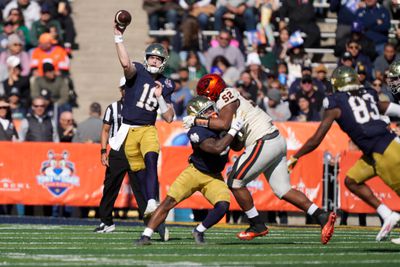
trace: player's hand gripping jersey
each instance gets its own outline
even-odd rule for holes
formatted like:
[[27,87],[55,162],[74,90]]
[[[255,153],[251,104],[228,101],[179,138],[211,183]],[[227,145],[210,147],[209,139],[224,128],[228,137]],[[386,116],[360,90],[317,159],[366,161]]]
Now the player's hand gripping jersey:
[[245,146],[247,147],[255,143],[259,139],[268,134],[272,133],[278,129],[273,125],[271,117],[265,112],[258,107],[253,105],[251,102],[242,97],[236,89],[232,88],[225,88],[221,93],[216,103],[217,109],[220,110],[227,105],[239,99],[239,106],[236,112],[238,114],[243,114],[245,124],[241,131],[243,133],[243,137],[245,141]]

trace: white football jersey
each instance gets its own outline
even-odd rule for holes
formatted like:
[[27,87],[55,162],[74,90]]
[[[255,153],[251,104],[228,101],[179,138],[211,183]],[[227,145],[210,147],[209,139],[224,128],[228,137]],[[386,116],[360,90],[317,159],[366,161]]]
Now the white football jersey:
[[242,132],[246,147],[251,145],[264,136],[264,135],[269,134],[277,130],[276,126],[273,125],[271,117],[265,112],[257,106],[255,106],[248,100],[242,97],[238,91],[234,88],[225,88],[221,93],[216,103],[217,108],[219,111],[228,104],[229,104],[239,99],[239,106],[236,113],[244,115],[244,126],[241,131]]

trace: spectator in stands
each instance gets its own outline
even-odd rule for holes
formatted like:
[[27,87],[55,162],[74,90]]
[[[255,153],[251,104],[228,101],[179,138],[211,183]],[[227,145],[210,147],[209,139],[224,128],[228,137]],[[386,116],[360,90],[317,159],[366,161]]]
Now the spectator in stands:
[[250,73],[246,71],[243,71],[240,76],[240,79],[236,82],[236,87],[242,96],[247,99],[252,101],[255,105],[257,102],[258,94],[259,90],[257,84],[252,78]]
[[35,1],[27,0],[12,0],[11,2],[7,4],[3,11],[3,18],[6,18],[10,12],[10,10],[14,8],[18,8],[22,10],[25,21],[25,25],[30,29],[34,21],[35,21],[39,20],[40,16],[40,8],[39,4]]
[[268,85],[269,78],[267,73],[263,70],[261,65],[261,61],[258,54],[255,52],[253,52],[248,54],[246,62],[246,71],[250,72],[251,77],[256,83],[258,90],[264,91],[268,88],[269,84]]
[[288,66],[286,62],[282,60],[279,60],[277,66],[277,77],[280,84],[287,89],[288,87]]
[[291,120],[305,122],[316,121],[320,121],[321,117],[319,113],[313,108],[312,107],[310,103],[310,99],[304,96],[301,96],[297,97],[297,104],[299,108],[299,110],[298,115],[294,116]]
[[51,102],[57,105],[59,109],[64,111],[67,110],[71,111],[71,107],[68,102],[69,98],[69,90],[68,85],[65,80],[62,76],[56,75],[54,67],[51,63],[47,62],[43,64],[43,76],[34,77],[33,82],[31,88],[31,97],[33,98],[40,95],[41,89],[46,89],[50,92],[51,98]]
[[285,60],[287,64],[288,74],[288,78],[287,83],[289,86],[294,82],[296,78],[301,78],[302,76],[302,68],[307,65],[309,66],[311,65],[311,61],[303,46],[299,46],[291,47],[288,52],[288,55]]
[[375,79],[373,82],[366,85],[367,86],[370,88],[371,88],[375,89],[378,94],[379,98],[380,101],[385,102],[395,102],[395,101],[391,92],[387,85],[382,82],[383,81],[379,79]]
[[276,71],[278,58],[274,52],[270,51],[267,50],[267,46],[265,45],[258,45],[257,48],[257,52],[260,58],[262,66],[270,70]]
[[352,53],[345,51],[347,52],[344,52],[338,63],[339,66],[342,65],[349,67],[352,67],[353,69],[353,58],[351,54]]
[[3,25],[3,30],[0,34],[0,52],[2,52],[6,50],[7,49],[8,41],[8,37],[14,33],[13,25],[11,21],[6,21]]
[[0,141],[14,141],[18,140],[18,134],[12,120],[10,105],[6,99],[7,98],[1,97],[0,98]]
[[[71,16],[72,10],[71,6],[68,0],[60,0],[56,2],[58,2],[57,9],[57,14],[55,15],[52,14],[52,17],[58,20],[60,23],[62,30],[63,33],[61,39],[64,40],[64,46],[68,54],[71,55],[72,51],[70,51],[74,48],[77,48],[77,45],[75,41],[76,36],[76,32],[74,24],[74,22]],[[48,0],[48,1],[53,2],[52,0]]]
[[236,82],[239,78],[240,77],[240,73],[237,68],[233,67],[225,57],[221,55],[222,56],[216,56],[212,62],[211,73],[217,73],[221,75],[226,84],[230,87],[234,86]]
[[39,46],[32,50],[31,59],[31,67],[34,76],[43,76],[43,62],[51,62],[55,69],[57,75],[63,74],[68,75],[69,74],[70,62],[67,52],[64,48],[56,44],[57,41],[53,39],[52,35],[49,33],[43,33],[39,38]]
[[288,102],[283,102],[280,90],[275,88],[272,88],[268,90],[267,95],[260,104],[261,104],[261,108],[265,110],[272,119],[274,121],[283,122],[288,120],[292,116],[291,115]]
[[279,38],[272,50],[275,55],[277,55],[278,59],[283,60],[286,58],[288,49],[290,48],[289,39],[289,32],[287,28],[285,27],[279,30]]
[[188,51],[200,51],[204,50],[203,48],[203,44],[200,37],[200,28],[196,18],[189,16],[182,22],[179,28],[180,34],[182,37],[181,42],[181,46],[179,50],[187,52]]
[[346,51],[350,53],[352,58],[352,67],[356,69],[358,65],[362,65],[365,67],[367,74],[367,80],[371,81],[372,79],[372,72],[373,66],[369,58],[360,51],[360,46],[356,41],[350,40],[346,45]]
[[158,42],[168,51],[169,58],[168,59],[167,64],[164,70],[163,74],[168,77],[173,73],[177,72],[181,66],[181,59],[177,52],[176,52],[172,49],[171,48],[170,43],[170,39],[167,37],[161,37]]
[[294,117],[298,115],[300,111],[300,107],[298,101],[299,97],[304,97],[309,100],[310,104],[310,109],[311,109],[318,113],[321,111],[322,106],[322,102],[325,96],[325,95],[318,90],[314,85],[313,87],[312,79],[311,75],[304,75],[302,78],[300,86],[300,91],[298,91],[293,98],[293,94],[289,95],[289,106],[291,113]]
[[15,34],[11,34],[8,38],[8,41],[7,50],[4,51],[0,53],[0,64],[6,64],[7,61],[10,56],[18,57],[20,61],[21,73],[22,76],[28,76],[30,73],[30,59],[29,54],[25,51],[23,49],[23,42],[20,37],[20,36],[14,33]]
[[214,15],[215,19],[214,24],[214,29],[218,31],[222,30],[223,22],[223,15],[228,12],[234,14],[236,23],[244,25],[244,27],[242,27],[242,31],[246,31],[250,32],[256,30],[256,17],[254,11],[255,1],[253,0],[243,1],[245,0],[217,0],[217,9]]
[[[293,96],[294,95],[301,90],[303,77],[308,76],[312,77],[312,66],[307,64],[302,66],[301,71],[301,78],[297,78],[291,85],[289,88],[289,95]],[[321,94],[325,94],[325,88],[324,84],[320,80],[316,78],[312,78],[312,86],[316,88]]]
[[99,103],[94,102],[90,105],[89,118],[82,122],[78,124],[77,130],[73,138],[73,142],[78,143],[100,143],[101,131],[103,122],[101,116],[101,107]]
[[32,112],[28,113],[27,118],[22,121],[20,128],[19,137],[21,141],[47,142],[58,142],[59,140],[57,132],[55,125],[50,117],[46,113],[46,100],[42,96],[38,96],[32,100]]
[[395,46],[391,43],[386,43],[384,47],[384,53],[378,57],[376,59],[374,63],[375,75],[376,78],[383,79],[385,71],[386,71],[391,63],[400,59],[400,55],[396,52]]
[[298,30],[302,32],[306,33],[307,36],[304,41],[304,47],[309,48],[319,48],[321,36],[319,27],[316,23],[315,13],[313,5],[313,1],[305,0],[294,1],[286,0],[282,0],[282,4],[280,10],[280,17],[279,28],[281,29],[287,26],[284,20],[285,16],[289,18],[288,30],[290,34]]
[[179,3],[180,7],[188,14],[185,15],[189,15],[194,17],[198,19],[197,20],[202,31],[203,30],[207,30],[208,27],[209,17],[213,15],[214,14],[216,9],[211,0],[180,0]]
[[351,29],[351,33],[350,37],[339,40],[339,43],[336,43],[334,54],[336,57],[340,57],[346,50],[346,45],[349,41],[353,41],[357,42],[360,46],[361,50],[362,53],[366,55],[370,58],[371,62],[376,58],[377,54],[375,50],[375,43],[371,40],[365,36],[363,26],[361,23],[357,22],[353,22]]
[[332,91],[332,87],[331,83],[327,78],[327,69],[324,64],[319,64],[314,70],[315,75],[315,79],[319,81],[323,84],[324,90],[322,91],[326,94],[327,93],[331,93]]
[[59,121],[57,129],[58,134],[60,141],[60,142],[64,142],[71,143],[74,135],[76,131],[76,124],[73,118],[73,116],[72,112],[68,111],[63,111],[60,115]]
[[23,43],[25,47],[25,50],[27,50],[31,47],[30,36],[30,32],[28,28],[26,27],[25,22],[22,11],[18,8],[12,8],[7,18],[7,21],[11,21],[13,24],[13,31],[21,37],[23,38]]
[[366,6],[357,10],[356,17],[357,17],[356,22],[361,23],[364,27],[365,35],[371,40],[375,43],[376,52],[380,55],[382,54],[384,49],[384,45],[388,40],[388,34],[390,27],[390,16],[389,11],[375,0],[365,0]]
[[[231,36],[230,45],[233,46],[238,47],[243,54],[247,53],[246,52],[246,49],[244,43],[243,31],[235,21],[235,17],[233,14],[229,13],[225,13],[223,16],[223,25],[222,29],[230,32]],[[215,46],[215,43],[219,43],[215,40],[211,40],[211,46]]]
[[62,36],[62,31],[60,23],[56,20],[52,18],[48,5],[44,4],[41,6],[40,19],[36,21],[32,24],[31,31],[31,41],[32,45],[36,47],[38,44],[38,40],[42,33],[50,33],[55,41],[56,39],[58,44],[62,44],[63,43]]
[[[343,44],[343,48],[346,41],[350,36],[352,31],[351,31],[353,23],[356,19],[356,13],[358,9],[365,6],[365,3],[361,0],[344,1],[340,0],[330,0],[330,11],[337,13],[337,23],[335,37],[336,45]],[[336,56],[340,55],[345,51],[337,51]]]
[[9,97],[11,93],[14,88],[16,89],[20,99],[20,101],[24,107],[28,107],[30,100],[30,89],[29,78],[26,76],[21,76],[22,72],[21,61],[18,57],[12,55],[7,58],[6,62],[8,69],[8,77],[2,82],[6,96]]
[[180,76],[176,73],[175,73],[171,75],[171,79],[175,82],[175,89],[171,97],[171,100],[175,111],[176,119],[180,120],[187,115],[186,107],[188,103],[193,97],[193,96],[190,89],[186,86],[186,82],[184,87],[183,85]]
[[179,4],[174,0],[165,0],[161,1],[157,0],[143,0],[143,9],[147,12],[149,23],[150,30],[160,30],[160,18],[163,18],[165,20],[164,27],[166,29],[175,29],[177,25],[178,17],[178,12],[180,8]]
[[8,101],[9,101],[12,118],[14,120],[21,120],[25,118],[26,118],[27,110],[25,106],[25,105],[22,104],[20,99],[21,99],[19,90],[17,87],[13,87],[8,95]]
[[189,80],[192,81],[197,81],[203,76],[206,74],[207,74],[207,70],[205,68],[201,63],[197,53],[194,51],[189,51],[187,55],[186,62],[185,66],[186,65],[189,71]]
[[244,56],[241,51],[236,47],[230,45],[231,36],[230,32],[225,30],[221,30],[217,38],[218,42],[218,46],[209,48],[206,55],[206,64],[207,70],[211,70],[211,65],[215,57],[219,55],[223,55],[226,59],[227,58],[231,65],[235,67],[240,71],[244,70],[245,64]]
[[358,76],[359,82],[365,87],[372,87],[371,83],[367,80],[367,72],[365,66],[361,65],[358,65],[356,69]]

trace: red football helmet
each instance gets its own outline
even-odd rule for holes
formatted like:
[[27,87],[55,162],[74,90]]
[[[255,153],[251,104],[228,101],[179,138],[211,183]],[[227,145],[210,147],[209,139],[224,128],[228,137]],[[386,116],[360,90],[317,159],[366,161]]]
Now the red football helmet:
[[206,74],[199,80],[197,86],[196,90],[198,95],[207,97],[211,100],[215,102],[218,98],[221,92],[227,87],[223,79],[219,75],[215,74]]

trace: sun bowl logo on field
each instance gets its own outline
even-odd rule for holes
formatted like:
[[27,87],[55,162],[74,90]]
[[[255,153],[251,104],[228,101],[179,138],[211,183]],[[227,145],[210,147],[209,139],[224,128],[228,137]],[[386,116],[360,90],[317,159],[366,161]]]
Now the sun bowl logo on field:
[[75,164],[68,160],[69,155],[68,151],[63,151],[62,154],[55,154],[53,150],[48,150],[48,160],[42,162],[40,170],[41,174],[36,176],[37,182],[49,191],[53,196],[58,197],[62,196],[65,193],[71,188],[75,186],[77,187],[80,186],[80,178],[74,174],[75,170]]

